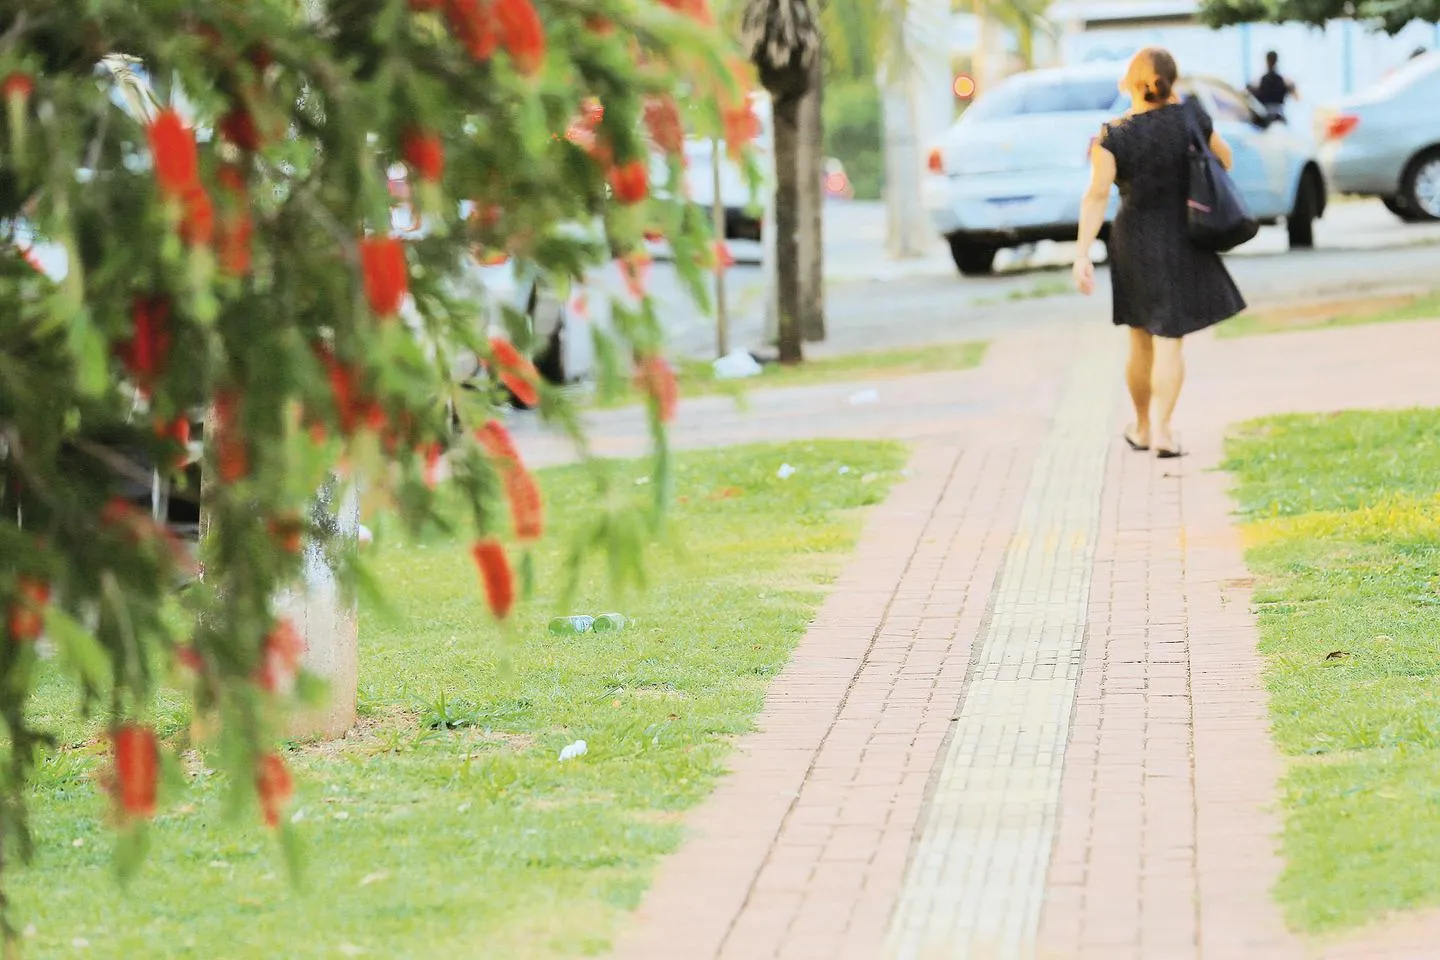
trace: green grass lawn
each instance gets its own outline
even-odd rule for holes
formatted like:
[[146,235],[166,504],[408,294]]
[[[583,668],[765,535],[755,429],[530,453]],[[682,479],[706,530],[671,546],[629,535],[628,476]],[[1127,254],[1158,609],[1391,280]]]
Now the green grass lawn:
[[1224,338],[1380,323],[1435,319],[1440,318],[1440,291],[1418,296],[1390,296],[1297,305],[1274,309],[1246,312],[1216,327],[1217,335]]
[[[682,397],[723,394],[741,395],[751,389],[811,386],[821,384],[888,379],[926,373],[967,370],[978,366],[983,362],[989,344],[985,340],[936,344],[808,359],[801,365],[790,367],[773,364],[764,364],[761,375],[741,380],[722,380],[716,378],[710,363],[703,361],[683,361],[677,370]],[[602,406],[616,407],[638,402],[638,394],[628,390]]]
[[1440,495],[1440,409],[1396,412],[1280,417],[1248,425],[1231,441],[1229,468],[1237,474],[1240,508],[1249,521],[1249,564],[1260,580],[1255,594],[1275,739],[1289,761],[1282,789],[1285,867],[1276,893],[1294,927],[1319,933],[1359,924],[1394,909],[1440,904]]
[[[517,611],[520,639],[502,646],[486,612],[465,542],[376,540],[375,569],[401,615],[392,623],[367,611],[362,619],[361,733],[342,743],[298,747],[289,755],[301,781],[296,806],[309,857],[304,889],[291,888],[277,846],[263,828],[222,822],[219,776],[202,774],[157,818],[150,860],[124,893],[113,883],[105,805],[91,781],[96,759],[76,724],[64,727],[72,746],[47,760],[35,799],[38,860],[12,877],[17,914],[35,929],[25,956],[118,958],[518,958],[593,955],[605,950],[625,913],[636,905],[657,859],[682,839],[681,814],[711,791],[734,738],[751,728],[768,682],[780,670],[856,539],[862,508],[883,498],[905,459],[900,446],[880,443],[816,442],[678,455],[672,540],[684,548],[652,547],[649,591],[627,599],[610,597],[599,574],[585,580],[575,612],[624,611],[635,623],[621,634],[554,637],[545,628],[557,607],[544,585],[557,583],[564,536],[594,513],[587,482],[571,468],[543,473],[552,537],[537,554],[540,593]],[[52,683],[38,697],[39,712],[59,716],[73,701]],[[621,464],[626,487],[645,497],[644,464]],[[588,741],[589,755],[561,764],[559,749],[578,738]],[[172,731],[185,720],[177,701],[161,712]],[[788,481],[775,476],[783,461],[799,469]]]

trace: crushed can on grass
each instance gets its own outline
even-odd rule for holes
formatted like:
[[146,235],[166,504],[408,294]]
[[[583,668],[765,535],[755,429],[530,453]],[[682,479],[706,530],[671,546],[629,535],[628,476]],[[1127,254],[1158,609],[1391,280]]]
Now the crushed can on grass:
[[580,635],[589,632],[595,623],[595,619],[589,616],[580,615],[554,618],[550,622],[548,628],[550,634],[559,636]]
[[606,613],[595,618],[591,627],[596,633],[617,632],[623,630],[628,623],[627,617],[617,613]]

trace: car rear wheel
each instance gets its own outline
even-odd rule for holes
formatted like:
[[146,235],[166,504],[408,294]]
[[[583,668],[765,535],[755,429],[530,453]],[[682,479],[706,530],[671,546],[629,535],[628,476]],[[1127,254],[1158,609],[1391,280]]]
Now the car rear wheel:
[[1286,219],[1286,223],[1290,249],[1309,249],[1314,247],[1314,236],[1313,225],[1321,207],[1321,187],[1313,171],[1307,169],[1302,175],[1295,201],[1294,207]]
[[1440,147],[1433,147],[1418,156],[1409,166],[1403,180],[1401,198],[1404,202],[1405,211],[1419,221],[1440,221]]
[[954,262],[962,276],[983,276],[992,274],[997,248],[978,245],[957,237],[951,237],[949,242]]

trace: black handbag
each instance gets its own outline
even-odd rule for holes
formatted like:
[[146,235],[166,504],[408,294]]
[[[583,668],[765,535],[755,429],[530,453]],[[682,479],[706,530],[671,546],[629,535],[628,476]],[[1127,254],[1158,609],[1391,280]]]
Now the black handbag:
[[1187,223],[1189,239],[1196,247],[1215,252],[1229,251],[1255,237],[1260,224],[1251,216],[1232,179],[1212,150],[1200,126],[1196,112],[1200,107],[1192,100],[1184,105],[1190,137],[1188,161]]

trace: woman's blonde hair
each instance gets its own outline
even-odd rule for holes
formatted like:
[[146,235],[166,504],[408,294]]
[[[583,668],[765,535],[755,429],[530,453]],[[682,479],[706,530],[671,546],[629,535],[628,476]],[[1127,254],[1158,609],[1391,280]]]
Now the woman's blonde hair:
[[1162,47],[1146,47],[1137,52],[1130,62],[1123,83],[1129,93],[1137,93],[1149,104],[1162,104],[1170,101],[1178,76],[1178,69],[1174,57]]

